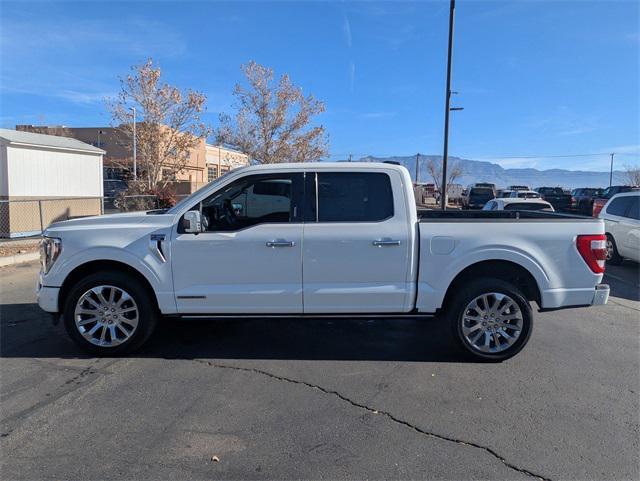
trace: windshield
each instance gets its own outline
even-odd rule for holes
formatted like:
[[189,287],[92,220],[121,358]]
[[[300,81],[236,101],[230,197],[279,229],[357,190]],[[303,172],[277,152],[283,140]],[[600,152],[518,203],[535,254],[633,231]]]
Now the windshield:
[[470,192],[470,197],[476,199],[492,199],[494,196],[493,190],[489,188],[473,188]]
[[613,187],[608,187],[603,191],[601,195],[605,198],[609,198],[613,196],[615,193],[615,188]]
[[519,198],[540,198],[540,194],[536,192],[532,192],[522,191],[524,192],[519,192],[517,196]]
[[552,208],[548,204],[540,202],[541,203],[525,202],[516,202],[505,205],[504,210],[552,210]]
[[548,187],[550,188],[540,188],[539,191],[540,194],[551,195],[560,195],[564,194],[563,190],[562,189],[557,187],[556,188],[552,188]]

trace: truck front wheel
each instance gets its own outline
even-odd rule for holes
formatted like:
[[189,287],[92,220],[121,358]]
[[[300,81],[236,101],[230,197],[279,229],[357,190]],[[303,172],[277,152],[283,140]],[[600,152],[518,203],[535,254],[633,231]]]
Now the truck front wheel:
[[484,278],[472,282],[460,290],[449,303],[449,313],[452,319],[453,334],[464,349],[478,359],[493,361],[503,361],[515,355],[524,348],[531,335],[533,320],[531,306],[522,293],[517,287],[500,279]]
[[63,313],[65,328],[72,339],[84,350],[98,356],[113,356],[127,354],[139,348],[150,336],[155,328],[157,319],[157,310],[152,298],[138,280],[125,273],[114,271],[102,271],[90,275],[82,279],[71,288],[65,300]]

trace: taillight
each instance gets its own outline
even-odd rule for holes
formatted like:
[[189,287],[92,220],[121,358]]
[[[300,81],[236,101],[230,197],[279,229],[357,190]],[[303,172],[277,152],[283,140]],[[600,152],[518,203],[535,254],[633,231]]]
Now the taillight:
[[599,274],[604,273],[605,269],[606,251],[606,237],[603,233],[598,235],[578,235],[576,241],[577,249],[588,266],[594,273]]
[[571,199],[571,206],[574,207],[577,205],[577,201],[575,197],[572,196]]
[[606,200],[604,201],[600,199],[594,201],[593,205],[593,209],[592,213],[593,217],[598,217],[598,216],[606,202]]

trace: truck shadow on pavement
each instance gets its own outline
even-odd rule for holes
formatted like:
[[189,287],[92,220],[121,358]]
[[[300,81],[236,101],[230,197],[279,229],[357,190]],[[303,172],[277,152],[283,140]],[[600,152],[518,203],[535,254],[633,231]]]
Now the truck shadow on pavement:
[[[444,362],[470,362],[469,358],[454,345],[446,319],[429,319],[322,320],[316,319],[290,319],[184,320],[162,319],[154,335],[142,349],[128,357],[180,359],[232,359],[341,360]],[[0,308],[0,357],[63,358],[89,358],[68,337],[62,325],[53,326],[50,317],[42,312],[36,304],[2,304]]]

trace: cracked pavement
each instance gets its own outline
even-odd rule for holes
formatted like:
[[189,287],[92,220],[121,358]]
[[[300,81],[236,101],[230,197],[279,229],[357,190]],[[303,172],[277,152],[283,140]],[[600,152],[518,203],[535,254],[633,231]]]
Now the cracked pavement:
[[0,442],[2,479],[364,479],[639,479],[640,308],[638,266],[631,263],[608,270],[614,296],[608,306],[536,314],[536,324],[529,346],[516,357],[502,364],[471,363],[452,348],[445,328],[436,321],[257,321],[191,322],[165,321],[146,349],[129,358],[97,359],[84,356],[34,303],[33,293],[37,264],[0,268]]

